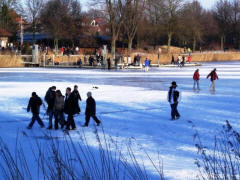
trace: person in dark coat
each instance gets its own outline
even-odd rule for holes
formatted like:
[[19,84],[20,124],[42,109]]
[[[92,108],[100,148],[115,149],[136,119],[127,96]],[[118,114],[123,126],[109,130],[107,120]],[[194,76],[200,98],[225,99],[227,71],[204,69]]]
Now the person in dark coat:
[[175,64],[174,56],[172,54],[172,57],[171,64]]
[[173,80],[171,87],[169,88],[168,95],[168,102],[170,103],[171,109],[171,114],[172,120],[175,120],[175,118],[178,119],[180,118],[180,115],[177,109],[178,104],[179,100],[179,91],[176,90],[177,86],[176,82],[174,81]]
[[63,113],[64,109],[64,97],[61,92],[62,91],[58,90],[56,92],[56,96],[55,100],[54,109],[53,107],[55,121],[54,125],[55,129],[58,129],[58,122],[61,126],[62,129],[66,123],[65,121],[64,112]]
[[68,115],[67,120],[66,126],[66,130],[70,130],[70,125],[73,131],[74,129],[75,131],[76,127],[73,115],[77,113],[76,108],[76,104],[73,102],[75,102],[74,100],[74,96],[72,92],[71,94],[71,89],[69,86],[66,90],[66,93],[64,107],[64,112]]
[[95,121],[97,124],[97,126],[99,126],[101,122],[100,121],[96,116],[96,104],[91,92],[88,92],[87,95],[88,99],[87,97],[86,103],[85,118],[85,125],[84,123],[83,127],[87,127],[89,123],[90,119],[91,116]]
[[45,98],[44,98],[48,105],[47,109],[47,113],[49,117],[49,124],[48,129],[52,129],[52,119],[54,115],[53,108],[55,103],[56,91],[55,93],[56,89],[56,86],[51,86],[53,87],[50,87],[46,93]]
[[40,106],[42,105],[42,101],[40,97],[35,93],[37,92],[32,92],[32,96],[29,101],[27,109],[27,111],[28,113],[31,109],[32,115],[32,119],[30,123],[27,128],[30,129],[31,129],[36,120],[37,120],[37,121],[41,127],[42,129],[44,126],[44,125],[40,117],[39,118]]
[[107,65],[109,71],[111,68],[111,62],[110,58],[107,58]]
[[214,69],[208,74],[207,79],[210,77],[211,79],[211,83],[212,81],[210,88],[211,91],[215,91],[215,80],[219,79],[218,78],[218,76],[216,72],[216,68]]
[[80,94],[78,90],[78,86],[76,85],[75,84],[74,89],[72,93],[74,98],[74,105],[75,103],[74,107],[76,108],[76,112],[78,115],[81,111],[79,104],[79,102],[77,102],[82,100]]
[[140,65],[141,58],[139,54],[138,54],[136,58],[137,58],[137,65]]

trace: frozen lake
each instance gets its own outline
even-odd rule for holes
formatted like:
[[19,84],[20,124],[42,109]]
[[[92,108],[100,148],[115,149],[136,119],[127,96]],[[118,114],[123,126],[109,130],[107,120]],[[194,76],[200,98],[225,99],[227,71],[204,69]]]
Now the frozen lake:
[[[106,134],[114,137],[118,137],[119,141],[125,141],[129,138],[135,139],[138,144],[146,150],[153,159],[157,159],[159,153],[163,162],[165,175],[168,179],[185,180],[192,180],[196,178],[197,170],[194,164],[194,160],[196,157],[196,148],[194,147],[192,123],[188,122],[193,122],[206,144],[212,144],[212,140],[214,135],[228,119],[236,130],[240,130],[239,120],[240,114],[240,96],[238,86],[240,86],[240,62],[219,62],[215,63],[206,63],[199,67],[169,68],[171,67],[152,68],[148,73],[141,70],[117,70],[119,71],[72,69],[48,69],[40,68],[0,69],[0,137],[13,149],[17,132],[24,131],[35,134],[41,133],[38,124],[35,124],[32,130],[28,131],[26,127],[30,121],[31,114],[26,112],[26,108],[31,92],[35,91],[42,99],[50,86],[54,85],[64,93],[67,86],[72,87],[77,84],[83,100],[80,104],[82,111],[80,115],[75,118],[78,129],[81,129],[80,125],[84,124],[84,115],[86,95],[87,91],[92,91],[94,97],[97,103],[97,115],[102,122]],[[167,92],[170,85],[173,80],[177,82],[179,90],[182,92],[182,99],[179,105],[179,111],[181,115],[180,120],[174,121],[170,121],[170,107],[167,101]],[[209,92],[210,80],[205,77],[213,68],[217,68],[219,79],[216,83],[216,92],[213,94]],[[196,68],[200,68],[200,92],[193,91],[193,83],[192,76]],[[90,127],[84,129],[89,139],[89,143],[94,147],[93,121],[90,121]],[[58,136],[64,136],[63,132],[59,131],[53,133]],[[22,142],[26,143],[32,139],[22,137]],[[154,174],[153,168],[146,166],[149,172]],[[147,166],[149,161],[142,155],[143,160]],[[44,108],[42,108],[41,118],[44,113]],[[138,153],[138,146],[133,149]],[[47,124],[47,119],[43,119],[46,126]],[[74,136],[74,132],[70,132]]]

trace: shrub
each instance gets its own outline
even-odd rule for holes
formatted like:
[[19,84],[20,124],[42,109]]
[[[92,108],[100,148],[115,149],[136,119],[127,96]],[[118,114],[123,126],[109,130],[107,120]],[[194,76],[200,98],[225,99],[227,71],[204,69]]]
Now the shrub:
[[240,136],[238,132],[234,130],[227,120],[226,123],[214,138],[214,143],[213,148],[209,148],[203,145],[201,141],[200,136],[197,131],[194,136],[197,143],[195,145],[197,148],[199,156],[200,156],[195,162],[199,170],[198,178],[205,180],[205,179],[212,180],[235,180],[240,179]]
[[[37,137],[33,145],[31,145],[32,153],[27,155],[24,149],[28,146],[19,144],[19,139],[17,136],[15,151],[11,152],[1,138],[0,143],[0,167],[2,178],[7,179],[55,179],[59,180],[64,179],[108,180],[126,179],[131,180],[141,179],[146,180],[150,178],[146,171],[144,164],[138,161],[132,147],[132,139],[126,145],[126,146],[118,142],[117,138],[107,137],[103,128],[100,134],[96,128],[94,131],[96,143],[96,147],[94,148],[90,146],[84,131],[72,134],[68,133],[62,138],[53,136],[44,132],[42,137],[29,135],[24,131],[22,132],[26,138],[32,138]],[[162,168],[162,164],[155,165],[148,154],[146,154],[149,158],[157,172],[160,180],[164,179]],[[34,157],[35,164],[30,164],[28,158]],[[37,171],[37,177],[32,170],[33,166]],[[123,152],[123,148],[128,152]]]

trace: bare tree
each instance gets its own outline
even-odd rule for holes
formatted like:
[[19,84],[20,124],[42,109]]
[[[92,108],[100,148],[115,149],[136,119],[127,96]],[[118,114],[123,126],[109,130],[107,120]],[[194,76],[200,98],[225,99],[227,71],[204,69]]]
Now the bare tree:
[[111,51],[113,60],[115,60],[116,42],[117,39],[122,25],[124,21],[125,12],[125,8],[124,3],[120,0],[106,0],[105,3],[106,3],[106,7],[109,19],[109,21],[111,32]]
[[105,14],[102,10],[94,9],[89,9],[87,12],[87,16],[92,19],[101,17],[102,19],[105,15]]
[[77,0],[70,0],[69,3],[69,19],[67,32],[66,37],[71,40],[73,48],[75,46],[74,41],[75,40],[78,38],[80,33],[82,33],[83,27],[82,25],[83,17],[81,10],[81,5],[79,1]]
[[164,8],[164,1],[166,0],[147,0],[146,7],[147,11],[146,12],[145,11],[146,15],[145,19],[147,23],[148,22],[145,26],[150,26],[150,28],[147,27],[147,33],[145,34],[149,34],[148,37],[149,35],[150,42],[154,47],[159,44],[160,34],[162,34],[162,32],[166,31],[163,27],[164,21],[163,17],[164,11],[163,6]]
[[16,7],[15,6],[17,2],[17,0],[0,0],[0,6],[2,7],[4,5],[8,6],[10,8]]
[[210,47],[215,44],[218,39],[218,36],[219,28],[215,18],[214,17],[212,13],[212,11],[208,10],[210,11],[204,11],[201,17],[200,22],[203,28],[202,29],[202,39],[201,46],[205,46],[205,48],[216,48],[214,47]]
[[128,55],[132,54],[131,53],[132,47],[132,43],[137,31],[139,23],[140,23],[144,10],[145,4],[145,0],[127,0],[126,3],[126,11],[124,23],[124,29],[127,35],[128,41]]
[[196,46],[197,42],[202,40],[202,35],[203,27],[201,23],[201,19],[203,15],[203,9],[198,1],[193,1],[193,2],[185,4],[181,11],[181,15],[179,19],[179,28],[180,34],[179,32],[180,39],[182,39],[187,42],[189,43],[192,42],[192,47],[194,52],[196,50]]
[[239,48],[240,42],[239,44],[240,38],[240,32],[239,34],[240,26],[240,4],[239,0],[234,0],[231,2],[231,6],[232,10],[231,9],[232,15],[231,14],[232,18],[232,35],[233,39],[232,39],[234,47],[237,48]]
[[0,6],[0,27],[5,30],[9,32],[16,33],[17,29],[17,26],[13,18],[11,13],[12,11],[12,5],[14,4],[10,4],[10,2],[5,1],[1,1]]
[[53,37],[54,41],[55,50],[58,50],[58,41],[61,39],[67,39],[72,41],[72,45],[74,46],[74,40],[78,37],[80,32],[82,29],[82,25],[81,21],[82,17],[81,12],[81,8],[80,3],[76,0],[50,0],[52,1],[48,1],[44,7],[41,12],[41,23],[43,24],[45,31]]
[[168,38],[168,51],[169,51],[171,44],[172,38],[177,29],[178,22],[178,18],[182,4],[183,0],[165,0],[163,6],[163,17],[165,24],[167,32]]
[[38,22],[37,22],[39,18],[40,13],[46,1],[46,0],[23,0],[18,2],[18,10],[21,14],[24,17],[31,22],[32,28],[32,33],[33,37],[32,40],[32,44],[36,43],[35,42],[36,27]]
[[95,3],[95,8],[98,4],[98,8],[102,10],[104,6],[104,11],[106,15],[106,18],[108,22],[111,32],[111,52],[113,60],[115,59],[116,43],[118,37],[122,26],[123,24],[126,11],[126,5],[125,7],[126,1],[124,0],[92,0],[93,3]]
[[[151,22],[151,26],[153,27],[153,33],[156,37],[159,33],[165,32],[165,36],[167,33],[168,40],[167,45],[168,43],[168,50],[170,49],[171,43],[173,36],[177,31],[178,27],[178,20],[183,0],[147,0],[147,8],[148,12],[149,22]],[[154,36],[152,40],[154,45],[154,46],[158,44],[159,39],[155,37],[154,39]]]
[[67,22],[69,22],[68,7],[68,5],[65,0],[51,0],[45,5],[41,12],[41,23],[42,23],[45,30],[45,31],[53,37],[54,41],[55,50],[58,50],[58,43],[59,39],[61,39],[67,31],[66,31],[68,27],[67,26]]
[[214,12],[214,16],[218,23],[219,28],[220,32],[221,40],[221,50],[224,50],[224,44],[226,36],[226,35],[228,32],[231,22],[231,5],[229,1],[227,0],[219,0],[216,5],[216,8]]

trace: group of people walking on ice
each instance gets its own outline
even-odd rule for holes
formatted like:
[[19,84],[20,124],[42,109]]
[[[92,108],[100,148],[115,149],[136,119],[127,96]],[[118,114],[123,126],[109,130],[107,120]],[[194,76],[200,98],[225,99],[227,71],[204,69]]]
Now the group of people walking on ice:
[[[177,108],[180,100],[180,94],[178,90],[177,89],[177,84],[174,80],[171,84],[170,88],[169,86],[168,97],[168,102],[170,103],[171,111],[171,120],[179,119],[180,117],[180,115]],[[214,68],[207,76],[206,78],[208,79],[210,77],[211,82],[210,91],[215,91],[215,82],[218,78],[218,76],[216,72],[216,68]],[[193,77],[194,82],[193,89],[196,90],[196,84],[197,86],[197,90],[200,90],[199,82],[200,78],[199,69],[198,69],[194,72]]]
[[[76,130],[76,125],[74,119],[74,115],[79,114],[81,110],[78,102],[82,100],[78,90],[78,86],[76,84],[72,92],[70,87],[67,87],[65,96],[63,96],[60,90],[56,90],[56,86],[51,86],[47,91],[44,99],[47,104],[46,114],[47,113],[49,120],[49,124],[47,129],[53,129],[53,117],[54,119],[54,128],[57,130],[61,125],[61,129],[70,130]],[[30,123],[27,128],[31,129],[36,120],[43,129],[44,124],[39,115],[40,111],[40,107],[43,103],[41,99],[36,92],[32,92],[32,95],[29,101],[27,109],[28,113],[31,109],[32,115],[32,119]],[[96,103],[93,97],[91,92],[87,92],[87,96],[85,114],[85,123],[82,127],[87,127],[89,123],[91,116],[95,121],[98,127],[101,122],[96,116]],[[67,122],[65,119],[65,113],[67,116]]]

